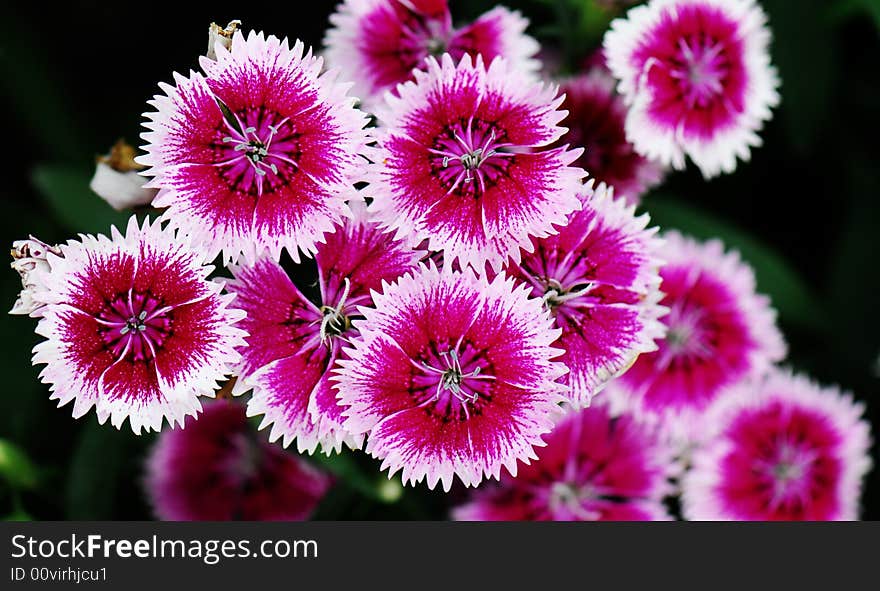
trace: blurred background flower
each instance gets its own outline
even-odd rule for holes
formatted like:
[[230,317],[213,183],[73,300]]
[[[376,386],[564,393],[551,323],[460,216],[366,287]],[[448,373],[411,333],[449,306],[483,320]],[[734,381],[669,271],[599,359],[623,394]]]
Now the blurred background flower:
[[[872,0],[760,0],[773,35],[770,58],[779,70],[781,103],[761,132],[763,147],[752,149],[750,161],[707,184],[696,167],[669,174],[661,187],[643,193],[639,210],[651,214],[652,224],[705,240],[719,238],[754,268],[758,292],[769,296],[790,349],[786,364],[824,384],[837,384],[867,405],[866,419],[880,425],[880,404],[876,400],[880,378],[874,368],[880,346],[880,316],[875,312],[880,274],[872,272],[880,245],[880,176],[877,171],[880,88],[880,12]],[[151,2],[151,12],[162,16],[146,24],[139,8],[84,1],[55,6],[49,16],[42,6],[24,4],[8,14],[0,45],[1,101],[7,138],[15,138],[3,193],[6,214],[0,220],[5,245],[32,234],[55,245],[80,232],[107,232],[110,223],[123,225],[129,214],[118,212],[88,187],[96,170],[95,159],[122,137],[138,148],[145,101],[155,93],[157,81],[171,82],[170,72],[197,68],[208,23],[241,19],[244,27],[302,39],[308,45],[321,46],[335,2],[261,7],[218,1],[209,10],[164,1]],[[156,439],[99,425],[93,416],[73,422],[66,409],[56,409],[29,358],[37,340],[31,319],[0,314],[0,359],[6,384],[0,397],[0,514],[17,519],[140,519],[154,516],[142,487],[145,459]],[[373,519],[447,518],[450,508],[467,500],[459,491],[449,495],[422,487],[404,489],[378,471],[379,463],[361,453],[301,458],[333,474],[337,482],[315,507],[314,518]],[[612,18],[633,3],[604,0],[509,0],[503,4],[531,19],[527,33],[543,45],[539,57],[552,59],[554,76],[583,75]],[[457,0],[450,5],[453,26],[471,23],[497,5],[490,0]],[[880,519],[880,470],[872,471],[862,498],[862,518]],[[22,287],[21,277],[11,270],[0,275],[0,299],[11,307]],[[281,260],[304,295],[317,301],[316,287],[303,280],[315,271],[293,267],[286,256]]]

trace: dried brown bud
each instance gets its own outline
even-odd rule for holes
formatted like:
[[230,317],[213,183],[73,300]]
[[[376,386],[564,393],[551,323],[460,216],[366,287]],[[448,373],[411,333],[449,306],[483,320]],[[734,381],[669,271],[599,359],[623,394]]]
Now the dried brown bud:
[[206,55],[209,59],[216,60],[215,44],[219,43],[228,50],[231,46],[233,34],[241,27],[241,21],[237,20],[229,21],[227,26],[223,28],[212,22],[209,27],[209,36],[208,47]]

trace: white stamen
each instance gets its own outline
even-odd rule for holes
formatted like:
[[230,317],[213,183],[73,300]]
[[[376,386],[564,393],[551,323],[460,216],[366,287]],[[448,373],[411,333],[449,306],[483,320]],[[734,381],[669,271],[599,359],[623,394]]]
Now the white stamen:
[[[321,322],[320,333],[321,344],[326,344],[331,336],[337,336],[343,332],[347,327],[348,320],[344,313],[344,306],[350,291],[350,283],[348,278],[344,278],[344,289],[339,301],[335,307],[329,306],[322,306],[323,317]],[[330,333],[331,328],[335,334]]]

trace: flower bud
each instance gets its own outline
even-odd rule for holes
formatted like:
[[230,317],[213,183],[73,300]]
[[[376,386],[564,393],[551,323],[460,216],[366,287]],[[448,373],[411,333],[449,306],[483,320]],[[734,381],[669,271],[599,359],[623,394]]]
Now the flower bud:
[[42,275],[49,272],[50,268],[47,258],[49,252],[60,255],[60,249],[56,246],[51,246],[31,236],[28,240],[14,241],[11,251],[12,261],[11,267],[17,271],[21,277],[22,289],[13,307],[9,313],[16,315],[40,315],[32,314],[44,305],[39,302],[36,293],[42,284]]
[[208,47],[206,55],[209,59],[216,60],[215,45],[219,42],[225,49],[230,49],[232,44],[232,38],[234,34],[239,28],[241,24],[241,20],[231,20],[224,29],[212,22],[209,26],[209,36]]
[[98,156],[96,160],[97,164],[95,173],[90,183],[90,188],[116,210],[120,211],[151,203],[157,192],[155,189],[149,189],[143,186],[148,180],[138,173],[146,167],[135,162],[135,149],[124,141],[120,139],[111,149],[110,153],[105,156]]

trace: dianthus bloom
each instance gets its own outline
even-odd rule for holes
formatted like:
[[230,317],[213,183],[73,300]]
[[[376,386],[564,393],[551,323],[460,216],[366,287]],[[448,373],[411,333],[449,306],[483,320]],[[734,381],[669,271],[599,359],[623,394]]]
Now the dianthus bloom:
[[775,314],[767,297],[757,294],[753,271],[741,261],[737,252],[726,252],[718,240],[700,243],[672,232],[667,234],[660,256],[665,262],[660,272],[662,280],[660,288],[664,295],[661,304],[669,308],[669,313],[661,318],[668,330],[657,351],[642,355],[619,380],[633,400],[646,413],[670,419],[670,426],[692,427],[705,422],[692,420],[727,388],[742,380],[767,371],[772,364],[784,358],[787,349],[775,322]]
[[375,309],[363,309],[364,319],[357,322],[362,338],[353,341],[337,377],[340,402],[347,407],[344,427],[353,433],[368,434],[366,450],[388,467],[390,476],[402,469],[402,481],[416,483],[425,478],[430,489],[440,481],[448,492],[456,474],[465,485],[476,485],[485,477],[498,478],[502,466],[515,475],[518,462],[535,458],[533,447],[543,445],[540,437],[552,428],[552,415],[562,397],[557,379],[566,372],[563,365],[552,360],[561,352],[550,346],[559,335],[539,299],[529,299],[527,289],[501,274],[492,281],[477,278],[470,269],[460,273],[446,269],[439,271],[431,264],[400,278],[375,299]]
[[539,49],[538,43],[524,32],[529,22],[519,13],[499,6],[483,15],[471,24],[458,29],[453,28],[447,0],[345,0],[330,18],[332,26],[325,35],[326,57],[329,65],[341,68],[346,78],[355,81],[354,92],[367,105],[377,103],[386,90],[394,90],[398,84],[411,80],[413,71],[425,67],[425,58],[448,53],[458,62],[464,55],[481,56],[488,64],[496,57],[508,58],[519,72],[534,72],[540,65],[533,57]]
[[583,154],[573,163],[588,171],[591,178],[614,188],[615,194],[620,197],[625,197],[628,203],[638,203],[640,196],[647,190],[658,184],[663,176],[663,169],[659,164],[637,153],[626,137],[625,124],[627,109],[621,97],[614,92],[614,81],[603,67],[597,66],[588,73],[561,82],[560,92],[566,96],[561,108],[569,113],[562,123],[569,129],[555,145],[567,144],[584,148]]
[[671,453],[655,430],[628,414],[613,417],[605,404],[595,404],[589,408],[569,413],[545,439],[548,445],[539,451],[539,460],[521,468],[516,478],[504,476],[499,483],[489,483],[474,491],[469,502],[452,510],[454,519],[473,521],[515,521],[526,520],[593,521],[670,520],[662,499],[671,492],[668,469],[671,465]]
[[836,388],[823,388],[803,377],[777,370],[764,380],[744,385],[720,401],[708,414],[707,421],[716,428],[694,455],[692,468],[683,480],[683,515],[691,520],[858,520],[860,494],[863,477],[870,468],[870,428],[863,418],[864,406]]
[[580,204],[575,193],[585,172],[569,165],[582,153],[582,149],[545,148],[565,131],[557,125],[564,116],[556,89],[528,80],[505,61],[497,58],[487,69],[479,56],[475,63],[466,55],[458,65],[446,54],[440,63],[429,57],[426,72],[415,72],[415,81],[400,86],[400,97],[389,97],[385,108],[378,113],[382,126],[371,182],[372,207],[383,222],[399,234],[427,241],[431,251],[443,251],[445,261],[471,265],[481,273],[487,263],[497,271],[509,257],[518,261],[520,248],[530,248],[530,238],[551,235]]
[[627,136],[640,153],[678,169],[684,168],[686,154],[707,178],[735,170],[737,158],[748,160],[751,147],[761,145],[757,132],[772,115],[771,108],[779,102],[777,72],[770,62],[769,49],[770,35],[763,10],[752,0],[652,0],[646,5],[631,9],[625,18],[615,20],[605,37],[604,48],[610,70],[619,81],[619,89],[630,108],[626,123]]
[[134,432],[160,429],[164,418],[173,425],[200,410],[198,396],[210,396],[240,358],[235,348],[244,344],[244,332],[234,326],[245,314],[229,307],[233,296],[219,294],[224,284],[206,279],[213,268],[206,264],[203,254],[177,239],[174,232],[148,220],[139,228],[136,217],[131,217],[124,237],[113,227],[111,237],[83,235],[80,240],[60,245],[58,257],[50,250],[47,260],[50,270],[42,277],[39,300],[45,303],[36,332],[48,339],[34,348],[33,364],[46,364],[40,375],[44,383],[51,384],[52,397],[62,405],[74,400],[73,415],[80,418],[94,405],[101,423],[109,417],[113,426],[120,427],[127,417]]
[[332,484],[332,478],[294,455],[260,439],[248,422],[243,405],[227,400],[209,402],[197,420],[188,419],[184,429],[164,431],[148,456],[145,486],[147,495],[157,517],[164,520],[190,521],[203,520],[303,520],[308,518]]
[[313,452],[318,445],[328,454],[345,443],[359,448],[363,438],[349,436],[341,427],[342,419],[335,392],[328,379],[340,356],[343,342],[358,335],[350,320],[360,315],[359,306],[372,306],[372,290],[381,291],[383,281],[391,281],[415,267],[423,254],[383,232],[368,217],[362,207],[355,207],[355,217],[327,236],[316,252],[321,303],[318,307],[301,293],[278,263],[265,258],[234,269],[236,280],[229,283],[228,289],[239,296],[235,303],[248,313],[241,325],[249,332],[241,366],[238,390],[252,386],[254,391],[248,406],[249,415],[265,415],[261,428],[271,424],[270,442],[282,438],[285,447],[295,438],[299,451]]
[[568,395],[575,406],[588,406],[593,394],[609,379],[629,367],[639,354],[656,350],[655,340],[664,336],[665,327],[657,320],[666,310],[657,303],[661,299],[658,251],[662,242],[655,236],[656,228],[646,229],[648,219],[646,215],[635,217],[634,206],[627,206],[623,199],[614,199],[611,190],[600,184],[594,191],[592,180],[577,193],[582,202],[582,209],[573,213],[558,235],[533,241],[532,252],[524,254],[520,263],[509,268],[508,272],[530,286],[533,296],[542,298],[562,333],[556,345],[565,352],[560,359],[571,371],[561,380],[568,386]]
[[203,57],[201,63],[206,75],[192,72],[188,78],[175,74],[176,87],[161,85],[166,95],[157,95],[150,103],[157,110],[148,114],[145,155],[136,160],[150,167],[144,174],[154,177],[147,186],[161,189],[152,205],[168,209],[164,216],[172,225],[201,244],[211,258],[222,251],[225,261],[236,261],[242,253],[267,251],[277,261],[283,248],[297,261],[300,253],[313,254],[316,244],[347,213],[346,200],[357,196],[352,185],[360,179],[363,147],[366,142],[366,116],[353,107],[354,99],[346,96],[349,85],[336,82],[334,71],[322,74],[322,60],[305,51],[299,40],[291,50],[287,41],[251,32],[247,38],[236,31],[230,51],[216,43],[216,61]]

